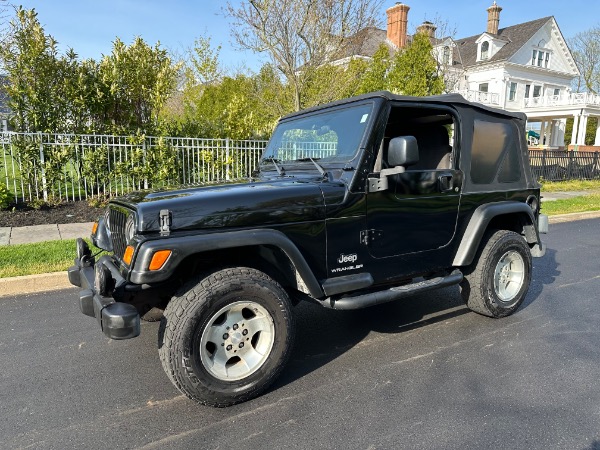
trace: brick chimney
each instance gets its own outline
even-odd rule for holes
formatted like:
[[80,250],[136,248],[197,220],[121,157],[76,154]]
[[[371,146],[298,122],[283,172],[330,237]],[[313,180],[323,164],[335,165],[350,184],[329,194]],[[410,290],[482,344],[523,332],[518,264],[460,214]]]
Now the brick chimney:
[[410,7],[408,5],[398,2],[394,5],[386,10],[387,18],[387,39],[398,48],[404,48],[407,43],[407,18]]
[[487,9],[488,14],[487,29],[487,33],[491,34],[496,35],[498,34],[500,15],[502,8],[496,4],[496,1],[494,1],[492,6]]
[[434,24],[428,21],[424,21],[416,30],[417,33],[422,33],[429,37],[430,38],[434,38],[435,36],[435,32],[437,28]]

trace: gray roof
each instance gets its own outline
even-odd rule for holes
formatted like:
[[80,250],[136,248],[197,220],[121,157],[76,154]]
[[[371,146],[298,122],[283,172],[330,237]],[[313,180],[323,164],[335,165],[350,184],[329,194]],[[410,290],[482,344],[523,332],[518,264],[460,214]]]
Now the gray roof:
[[[376,52],[382,43],[388,43],[386,30],[384,30],[374,27],[366,27],[349,38],[343,53],[343,57],[359,56],[372,57]],[[391,49],[392,45],[388,45]]]
[[[492,58],[484,61],[477,62],[477,40],[483,33],[454,41],[460,55],[454,54],[453,65],[474,66],[472,65],[507,60],[512,56],[539,30],[553,17],[549,16],[531,21],[499,29],[496,37],[507,42]],[[351,37],[342,57],[359,56],[372,57],[382,43],[386,43],[392,52],[394,47],[388,43],[386,30],[373,27],[366,27]],[[446,39],[433,39],[432,43],[436,46]]]
[[529,39],[549,21],[553,18],[551,16],[512,26],[499,29],[496,37],[507,42],[501,49],[488,60],[477,62],[477,40],[481,34],[461,39],[455,41],[457,48],[460,53],[459,60],[464,67],[472,66],[478,63],[487,63],[507,60],[526,44]]

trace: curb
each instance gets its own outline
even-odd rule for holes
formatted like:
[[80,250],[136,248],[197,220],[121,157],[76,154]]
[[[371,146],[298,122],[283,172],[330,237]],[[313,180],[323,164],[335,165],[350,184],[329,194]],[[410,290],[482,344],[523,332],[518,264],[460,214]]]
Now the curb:
[[69,281],[66,271],[58,272],[35,275],[21,276],[16,277],[0,278],[0,298],[11,296],[59,290],[74,287]]
[[[59,290],[76,287],[69,282],[66,271],[34,275],[22,276],[16,277],[0,278],[0,298],[18,295],[38,293],[42,292]],[[554,224],[589,219],[600,218],[600,211],[594,211],[592,212],[573,213],[551,216],[549,218],[549,223]]]
[[549,216],[549,223],[552,224],[569,222],[573,221],[600,218],[600,211],[592,211],[590,212],[585,212],[564,214],[552,216]]

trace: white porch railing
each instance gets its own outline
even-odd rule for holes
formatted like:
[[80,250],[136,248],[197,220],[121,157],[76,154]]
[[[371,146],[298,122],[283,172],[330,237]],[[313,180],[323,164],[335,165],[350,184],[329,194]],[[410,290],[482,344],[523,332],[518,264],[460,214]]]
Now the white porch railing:
[[545,107],[558,106],[583,105],[593,105],[600,106],[600,95],[589,93],[572,93],[570,94],[566,94],[528,98],[524,99],[524,107],[527,108]]
[[461,90],[456,93],[461,94],[466,100],[480,103],[490,105],[499,105],[499,94],[487,92],[471,90]]

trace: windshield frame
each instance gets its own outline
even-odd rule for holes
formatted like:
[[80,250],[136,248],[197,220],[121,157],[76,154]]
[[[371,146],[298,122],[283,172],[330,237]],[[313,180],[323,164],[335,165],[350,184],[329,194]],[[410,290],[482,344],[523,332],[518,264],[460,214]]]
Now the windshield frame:
[[[261,170],[275,170],[273,163],[273,158],[279,166],[285,166],[285,170],[292,167],[317,169],[310,159],[311,158],[322,166],[329,167],[346,166],[354,161],[360,153],[369,137],[369,132],[374,123],[377,110],[375,99],[362,99],[362,100],[310,111],[282,119],[277,125],[266,148],[263,152],[260,162]],[[328,123],[332,121],[331,117],[337,116],[339,112],[356,111],[365,107],[369,107],[362,113],[368,115],[364,120],[364,126],[361,134],[352,139],[345,135],[344,137],[350,139],[350,143],[353,150],[347,153],[342,153],[338,156],[330,157],[311,156],[307,154],[295,155],[300,157],[291,159],[278,158],[280,149],[278,145],[282,142],[284,132],[294,129],[293,124],[309,121],[318,124],[319,122]],[[318,119],[324,116],[330,116],[329,120]],[[300,129],[311,130],[305,127]],[[335,135],[339,140],[339,134]]]

